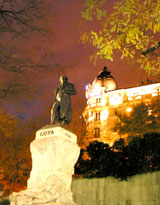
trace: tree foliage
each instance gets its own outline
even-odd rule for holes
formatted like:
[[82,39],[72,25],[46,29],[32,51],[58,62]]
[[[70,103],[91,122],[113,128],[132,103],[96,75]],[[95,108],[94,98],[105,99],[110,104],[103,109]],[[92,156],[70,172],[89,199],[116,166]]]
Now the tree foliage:
[[84,9],[82,12],[82,17],[89,21],[93,20],[98,22],[98,28],[96,29],[94,23],[94,28],[84,31],[82,35],[82,39],[83,43],[90,42],[96,49],[94,57],[96,58],[98,57],[113,60],[115,56],[114,54],[120,53],[121,59],[126,57],[133,59],[137,62],[141,64],[141,68],[143,68],[149,74],[155,75],[160,74],[160,41],[159,37],[160,31],[160,0],[143,0],[145,1],[137,0],[116,0],[111,12],[107,11],[106,7],[110,2],[106,0],[86,0],[84,5]]
[[112,176],[118,178],[122,180],[126,180],[130,177],[138,174],[156,171],[160,171],[160,133],[150,133],[145,135],[142,137],[133,137],[127,145],[124,143],[123,139],[116,141],[112,148],[107,145],[100,142],[94,142],[89,145],[86,150],[90,158],[91,159],[83,159],[84,150],[81,151],[81,154],[77,163],[75,169],[76,174],[86,178],[97,177],[103,177]]
[[[95,141],[95,142],[89,144],[89,145],[86,150],[90,159],[86,160],[84,160],[82,159],[83,155],[83,150],[82,152],[76,166],[76,174],[81,174],[85,177],[105,177],[106,174],[110,174],[112,167],[113,169],[113,164],[112,157],[113,153],[108,144],[106,144],[99,142]],[[78,170],[77,168],[78,166]]]
[[119,135],[136,136],[142,136],[147,133],[159,131],[160,123],[160,114],[159,112],[160,108],[159,99],[157,99],[151,102],[152,103],[146,104],[142,103],[137,105],[134,105],[132,110],[130,114],[129,114],[125,112],[121,113],[117,113],[117,120],[113,129],[114,131],[118,132]]
[[29,176],[29,174],[31,167],[31,162],[29,148],[30,138],[27,133],[27,131],[24,125],[24,123],[13,116],[9,114],[4,114],[1,110],[0,115],[1,124],[0,129],[0,182],[3,186],[4,191],[8,190],[8,193],[13,191],[14,190],[20,190],[21,188],[26,186],[26,182]]

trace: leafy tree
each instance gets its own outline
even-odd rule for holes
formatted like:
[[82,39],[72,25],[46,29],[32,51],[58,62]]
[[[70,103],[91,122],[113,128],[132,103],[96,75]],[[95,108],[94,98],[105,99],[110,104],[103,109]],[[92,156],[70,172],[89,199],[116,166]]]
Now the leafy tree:
[[115,55],[113,54],[120,54],[121,58],[122,59],[126,57],[130,59],[134,59],[134,61],[140,63],[142,68],[149,74],[153,74],[155,75],[160,74],[160,41],[159,37],[160,31],[160,0],[143,0],[145,1],[137,0],[114,0],[115,3],[113,7],[110,12],[107,8],[109,1],[105,0],[85,0],[84,7],[82,13],[82,17],[88,21],[92,21],[96,22],[98,26],[95,29],[95,23],[90,23],[90,28],[87,23],[87,29],[83,31],[82,38],[83,43],[90,42],[96,49],[94,56],[96,60],[97,57],[113,60]]
[[2,159],[1,168],[3,175],[2,183],[5,183],[6,188],[10,193],[15,190],[16,191],[18,191],[26,187],[26,183],[30,173],[31,167],[31,161],[29,149],[29,143],[24,135],[18,135],[14,136],[10,137],[12,138],[7,138],[7,142],[4,144],[5,148],[5,150],[3,150],[3,155]]
[[113,158],[113,153],[111,149],[108,144],[104,144],[104,143],[96,141],[92,142],[94,143],[90,143],[86,150],[90,159],[86,159],[88,160],[83,159],[83,155],[81,155],[78,161],[76,167],[78,164],[78,174],[82,174],[85,177],[101,177],[110,176],[112,171],[111,171],[113,167],[113,163],[112,156]]
[[0,170],[1,176],[0,183],[5,185],[4,186],[4,190],[8,189],[10,193],[14,190],[20,190],[21,188],[26,186],[26,182],[31,168],[31,162],[29,149],[30,137],[28,137],[24,124],[13,116],[10,115],[2,112],[0,112],[0,118],[1,122],[0,131]]
[[[105,144],[101,142],[96,141],[94,142],[89,144],[89,145],[86,150],[87,151],[82,150],[78,161],[75,167],[75,173],[83,177],[89,178],[96,177],[102,177],[113,176],[122,180],[127,178],[129,175],[129,167],[127,159],[128,154],[125,147],[119,151],[113,151],[113,149],[107,144]],[[89,156],[89,159],[83,159],[83,156],[84,152],[87,152]],[[122,142],[121,140],[120,145]],[[117,143],[118,145],[118,140]]]
[[160,133],[147,133],[149,134],[145,134],[143,140],[143,145],[145,152],[145,159],[147,159],[147,171],[159,171],[160,169]]
[[133,108],[132,112],[128,115],[127,113],[123,112],[123,114],[121,113],[117,113],[117,117],[118,117],[117,121],[115,124],[114,130],[118,132],[120,134],[118,135],[136,136],[142,136],[146,133],[154,132],[158,130],[159,130],[160,123],[159,118],[159,108],[158,110],[159,104],[159,100],[154,101],[156,102],[150,104],[146,104],[142,103],[137,105],[134,105]]
[[125,142],[124,138],[121,138],[121,139],[114,141],[114,143],[112,147],[114,147],[112,148],[118,151],[122,151],[123,150],[125,146]]
[[156,125],[157,123],[157,128],[159,128],[160,122],[160,100],[158,95],[158,99],[153,100],[150,108],[151,115],[155,117],[154,118],[155,122],[152,122]]
[[159,171],[160,169],[160,133],[150,133],[143,136],[144,137],[135,136],[137,137],[132,137],[128,144],[124,144],[124,140],[121,139],[116,141],[112,148],[107,145],[100,142],[94,142],[89,145],[86,150],[90,158],[86,160],[83,157],[85,150],[82,150],[78,161],[75,168],[75,172],[80,176],[85,177],[103,177],[112,176],[120,179],[121,180],[126,180],[130,177],[135,175],[148,172]]
[[127,177],[142,173],[147,172],[147,168],[146,163],[147,165],[147,159],[145,157],[145,150],[143,146],[143,141],[141,137],[133,137],[129,143],[126,147],[126,159],[128,167],[128,170]]
[[81,149],[80,152],[80,154],[77,162],[75,166],[75,176],[79,176],[78,177],[86,175],[86,174],[91,167],[91,165],[89,159],[84,159],[84,156],[86,152],[84,149]]

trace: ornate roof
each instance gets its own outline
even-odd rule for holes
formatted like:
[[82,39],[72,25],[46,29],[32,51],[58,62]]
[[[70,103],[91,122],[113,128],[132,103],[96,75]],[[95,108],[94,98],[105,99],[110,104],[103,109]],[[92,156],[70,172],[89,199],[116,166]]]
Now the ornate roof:
[[95,79],[92,84],[92,86],[96,88],[101,87],[105,87],[106,89],[106,91],[113,90],[117,89],[117,84],[115,80],[111,74],[110,73],[112,72],[108,71],[108,70],[106,66],[105,66],[103,70],[99,72],[98,76]]

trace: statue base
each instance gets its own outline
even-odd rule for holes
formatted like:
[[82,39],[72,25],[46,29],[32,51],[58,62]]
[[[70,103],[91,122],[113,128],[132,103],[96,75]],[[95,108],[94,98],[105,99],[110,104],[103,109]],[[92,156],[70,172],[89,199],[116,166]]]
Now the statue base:
[[30,145],[32,157],[32,168],[29,179],[27,182],[27,189],[17,193],[15,192],[11,194],[9,198],[11,205],[33,205],[37,204],[54,205],[76,205],[73,201],[72,193],[70,189],[72,180],[72,176],[74,172],[74,166],[77,161],[80,151],[80,147],[76,144],[77,136],[68,130],[63,128],[63,126],[58,126],[53,125],[45,127],[42,128],[36,132],[36,138]]

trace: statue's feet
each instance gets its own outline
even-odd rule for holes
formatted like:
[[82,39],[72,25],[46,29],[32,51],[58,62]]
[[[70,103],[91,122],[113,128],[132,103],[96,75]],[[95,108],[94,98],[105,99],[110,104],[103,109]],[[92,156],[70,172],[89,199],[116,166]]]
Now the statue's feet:
[[60,121],[61,125],[65,125],[66,124],[66,120],[64,116],[61,120],[60,118]]
[[66,124],[64,119],[61,123],[63,125],[65,125]]
[[56,122],[52,122],[51,125],[59,126],[62,125],[66,124],[65,121],[58,121]]
[[67,126],[70,122],[66,120],[65,116],[64,118],[59,120],[60,121],[53,121],[52,120],[51,125],[63,125],[67,124]]
[[54,121],[50,123],[52,124],[50,125],[56,125],[61,123],[58,121]]

